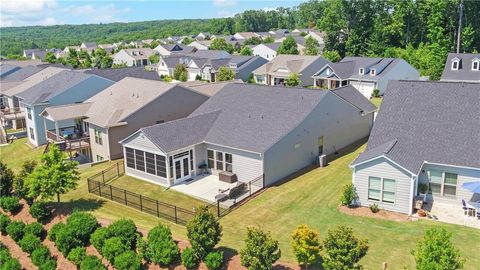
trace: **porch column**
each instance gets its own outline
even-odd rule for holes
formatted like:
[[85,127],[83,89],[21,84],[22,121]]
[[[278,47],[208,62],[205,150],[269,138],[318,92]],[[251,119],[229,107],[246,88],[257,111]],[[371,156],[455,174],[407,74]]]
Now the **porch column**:
[[316,89],[317,85],[317,78],[314,78],[314,86]]
[[165,158],[166,158],[166,172],[167,182],[171,185],[172,185],[170,177],[171,177],[170,174],[170,163],[169,159],[170,161],[168,154],[167,154]]
[[60,141],[59,136],[59,132],[58,121],[54,121],[55,125],[56,135],[57,141]]
[[45,132],[45,134],[47,142],[48,142],[48,131],[46,123],[46,119],[44,116],[43,120]]

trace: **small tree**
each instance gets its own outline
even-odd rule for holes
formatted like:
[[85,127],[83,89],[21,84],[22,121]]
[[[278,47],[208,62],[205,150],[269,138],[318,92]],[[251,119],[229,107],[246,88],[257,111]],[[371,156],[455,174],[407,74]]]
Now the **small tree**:
[[129,250],[119,255],[114,258],[114,264],[115,269],[120,270],[138,270],[142,269],[141,258],[133,251]]
[[234,52],[234,48],[232,44],[227,43],[225,39],[221,38],[215,38],[211,43],[209,47],[210,50],[223,50],[229,52],[227,53],[232,53]]
[[52,52],[47,52],[45,56],[45,61],[49,63],[56,63],[56,59],[57,61],[55,54]]
[[28,196],[32,198],[42,197],[44,199],[49,199],[56,195],[58,203],[60,200],[60,195],[65,193],[77,187],[79,178],[79,174],[77,170],[78,162],[67,160],[66,154],[59,149],[56,145],[52,145],[47,153],[43,154],[41,159],[42,163],[40,166],[36,167],[34,171],[27,177],[26,186],[28,186]]
[[262,231],[261,229],[249,227],[247,230],[247,236],[245,239],[245,246],[240,252],[241,261],[242,265],[246,267],[250,270],[268,270],[272,269],[273,264],[280,258],[281,254],[279,247],[278,241],[273,239],[270,234]]
[[184,249],[181,255],[181,257],[182,265],[186,267],[185,268],[189,270],[194,269],[196,269],[199,263],[198,257],[197,256],[193,250],[192,248],[188,248],[188,247]]
[[293,73],[286,79],[285,80],[285,85],[288,86],[293,87],[301,85],[302,83],[298,74],[297,73]]
[[116,257],[121,254],[130,249],[129,248],[125,243],[123,243],[121,238],[119,237],[113,237],[106,240],[103,246],[101,253],[107,260],[113,264],[115,257]]
[[340,200],[341,205],[346,206],[350,206],[353,204],[357,197],[356,190],[355,186],[352,184],[348,184],[344,186],[343,189]]
[[240,51],[240,55],[249,56],[253,55],[253,52],[248,46],[244,46]]
[[181,43],[184,45],[188,45],[195,41],[195,40],[189,37],[185,37],[185,39],[184,37]]
[[308,266],[316,262],[320,255],[321,245],[318,233],[312,230],[306,225],[300,225],[293,231],[291,245],[296,258],[299,264],[304,266],[308,268]]
[[416,249],[411,252],[415,256],[416,266],[416,270],[427,270],[431,269],[440,270],[451,270],[462,269],[465,260],[461,258],[459,250],[455,247],[451,241],[451,233],[442,228],[441,229],[431,228],[426,231],[425,234],[424,239],[418,242]]
[[80,265],[80,270],[105,270],[107,269],[103,264],[102,262],[97,256],[93,255],[87,255]]
[[187,224],[187,235],[193,249],[196,253],[200,259],[203,259],[207,254],[213,250],[220,240],[222,235],[222,228],[220,224],[216,218],[213,213],[209,212],[207,207],[201,205],[197,210],[194,216]]
[[254,36],[253,37],[246,39],[243,44],[246,45],[257,45],[262,43],[262,39],[260,37]]
[[207,255],[204,260],[204,263],[208,269],[209,270],[219,270],[223,262],[223,252],[219,251],[214,251],[216,252],[212,252]]
[[327,237],[324,241],[324,245],[326,252],[326,256],[323,257],[323,266],[325,270],[357,270],[362,269],[362,266],[358,263],[366,254],[368,250],[367,239],[359,239],[353,234],[353,230],[351,228],[343,226],[339,226],[336,228],[329,231]]
[[267,44],[276,42],[275,41],[275,39],[271,36],[267,36],[269,37],[264,38],[262,43]]
[[1,161],[0,162],[0,196],[2,197],[11,195],[13,188],[14,173],[13,172],[10,168],[8,168],[6,164]]
[[150,55],[148,59],[152,64],[154,63],[158,63],[160,59],[159,54],[155,54],[157,53],[153,54],[151,56]]
[[336,62],[340,61],[341,57],[338,51],[335,50],[331,51],[325,50],[322,52],[322,56],[326,59],[332,62]]
[[86,256],[86,248],[84,247],[78,247],[74,248],[68,253],[67,258],[70,261],[77,266],[79,266]]
[[305,55],[318,55],[320,51],[320,47],[319,42],[315,39],[313,37],[309,36],[309,37],[305,39],[305,51],[304,49]]
[[299,53],[298,49],[297,48],[297,44],[295,40],[292,36],[287,36],[282,42],[277,51],[278,54],[287,54],[298,55]]
[[33,160],[26,160],[22,165],[21,170],[17,175],[14,180],[13,184],[13,188],[16,194],[20,197],[25,198],[28,192],[28,190],[25,186],[25,181],[27,178],[34,170],[37,165],[37,161]]
[[176,80],[180,80],[180,78],[182,75],[183,74],[187,74],[188,77],[188,72],[186,68],[183,64],[177,64],[173,72],[173,78]]
[[147,238],[147,242],[146,247],[144,253],[146,259],[151,262],[165,266],[169,265],[177,259],[180,254],[180,250],[175,242],[172,237],[170,229],[166,225],[160,224],[149,231]]
[[218,81],[225,81],[234,80],[235,78],[235,73],[233,70],[233,69],[223,66],[221,68],[220,66],[217,77]]

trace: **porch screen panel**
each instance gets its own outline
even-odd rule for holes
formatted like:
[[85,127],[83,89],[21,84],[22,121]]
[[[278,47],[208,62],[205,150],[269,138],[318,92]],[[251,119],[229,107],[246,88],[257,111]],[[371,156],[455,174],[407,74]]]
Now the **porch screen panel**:
[[378,201],[380,201],[381,197],[381,178],[377,177],[369,177],[369,184],[368,195],[368,199]]
[[457,174],[449,173],[445,173],[444,193],[444,195],[449,196],[456,196],[457,184],[457,179],[458,175]]
[[383,202],[387,202],[394,203],[395,201],[395,189],[396,181],[392,179],[383,179],[383,196],[382,200]]
[[430,191],[434,194],[439,194],[441,193],[442,177],[442,173],[441,171],[437,171],[434,170],[430,171]]
[[155,175],[156,174],[155,163],[155,155],[151,153],[145,152],[145,159],[146,171],[147,173]]
[[135,149],[135,153],[136,169],[140,171],[145,171],[145,164],[144,155],[144,151],[139,150]]
[[127,147],[125,148],[126,154],[126,163],[127,167],[131,168],[135,168],[135,163],[134,150],[131,148],[127,148]]
[[156,175],[161,177],[166,178],[166,158],[163,156],[159,155],[155,155],[156,157],[156,166],[157,172],[156,170]]

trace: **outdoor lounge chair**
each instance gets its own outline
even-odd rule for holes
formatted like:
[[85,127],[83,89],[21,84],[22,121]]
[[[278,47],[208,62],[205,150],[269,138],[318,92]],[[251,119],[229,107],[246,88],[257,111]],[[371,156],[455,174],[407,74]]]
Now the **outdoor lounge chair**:
[[464,199],[462,199],[462,208],[464,212],[464,215],[469,215],[470,217],[470,214],[473,209],[470,207],[468,207]]

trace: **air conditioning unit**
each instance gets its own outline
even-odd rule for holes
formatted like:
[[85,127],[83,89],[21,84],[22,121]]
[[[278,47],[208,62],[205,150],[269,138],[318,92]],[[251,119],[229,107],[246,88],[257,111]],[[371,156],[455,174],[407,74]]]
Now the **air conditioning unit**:
[[319,167],[324,167],[328,165],[327,158],[327,156],[325,155],[320,155],[319,158]]

